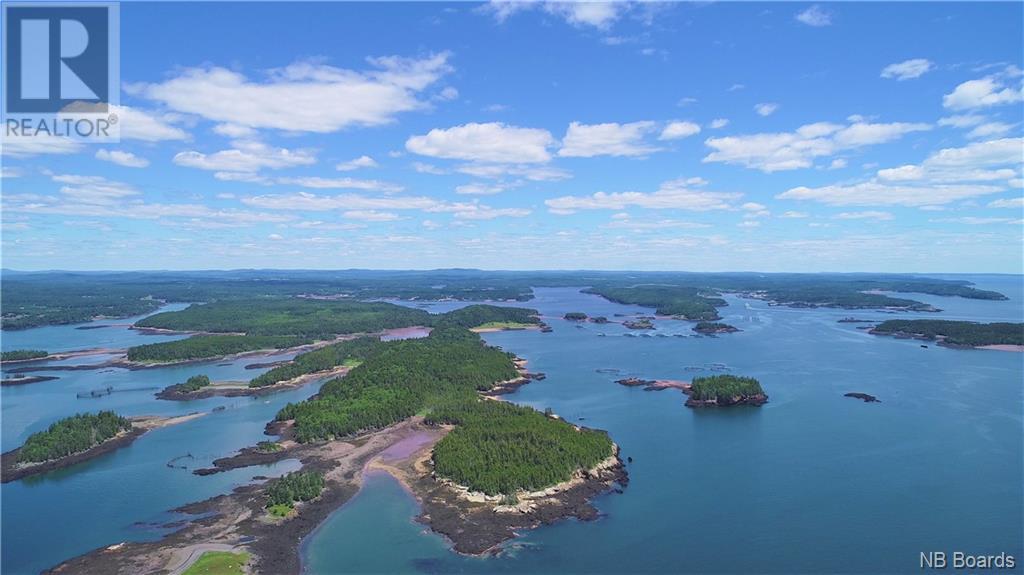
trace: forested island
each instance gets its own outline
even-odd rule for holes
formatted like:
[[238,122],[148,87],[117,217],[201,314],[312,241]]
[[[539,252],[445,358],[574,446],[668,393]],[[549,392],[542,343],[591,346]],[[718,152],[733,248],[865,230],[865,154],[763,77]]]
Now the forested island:
[[43,350],[13,350],[11,351],[0,352],[0,361],[5,362],[12,362],[34,360],[46,358],[50,354]]
[[691,329],[695,332],[706,335],[712,335],[726,333],[731,333],[741,331],[737,328],[728,324],[717,322],[699,322]]
[[995,323],[980,323],[965,321],[939,320],[887,320],[869,330],[871,334],[921,339],[929,341],[938,341],[940,345],[951,347],[978,348],[989,346],[1024,346],[1024,323],[999,322]]
[[311,339],[288,336],[213,335],[197,335],[185,339],[135,346],[127,349],[127,359],[132,362],[147,364],[181,362],[221,357],[255,351],[284,349],[312,343]]
[[570,321],[584,321],[588,319],[587,314],[582,312],[568,312],[564,314],[563,319]]
[[729,375],[715,375],[704,377],[697,377],[692,380],[688,395],[690,396],[685,405],[689,407],[721,407],[739,405],[749,405],[760,406],[768,401],[768,397],[762,388],[758,380],[754,378]]
[[6,483],[28,476],[70,466],[114,450],[127,445],[151,429],[188,420],[201,414],[176,417],[122,417],[111,411],[101,411],[97,413],[82,413],[56,421],[45,430],[30,435],[21,447],[2,454],[2,481]]
[[632,287],[595,287],[583,291],[598,295],[617,303],[654,307],[658,315],[672,316],[683,320],[718,320],[719,316],[716,308],[727,305],[725,301],[706,289],[690,287],[655,285],[645,285]]
[[267,502],[266,507],[271,515],[280,516],[287,516],[294,508],[295,503],[309,501],[319,496],[325,486],[323,473],[312,471],[300,471],[289,473],[271,482],[267,490]]

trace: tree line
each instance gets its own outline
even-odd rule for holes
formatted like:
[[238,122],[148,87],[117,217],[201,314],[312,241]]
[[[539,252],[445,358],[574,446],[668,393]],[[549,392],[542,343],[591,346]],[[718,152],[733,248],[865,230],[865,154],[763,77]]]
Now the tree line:
[[115,436],[122,431],[129,431],[132,427],[131,421],[110,411],[101,411],[95,414],[84,413],[62,419],[50,425],[46,430],[32,434],[20,449],[18,455],[18,462],[41,462],[56,459],[85,451]]

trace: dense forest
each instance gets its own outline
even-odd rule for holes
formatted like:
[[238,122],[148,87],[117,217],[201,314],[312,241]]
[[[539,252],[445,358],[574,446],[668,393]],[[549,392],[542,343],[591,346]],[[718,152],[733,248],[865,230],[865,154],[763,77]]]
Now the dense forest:
[[577,430],[565,422],[554,420],[528,408],[481,400],[477,392],[489,390],[497,383],[518,377],[511,355],[484,344],[478,335],[458,327],[438,327],[426,338],[379,343],[379,349],[345,376],[325,383],[317,397],[281,409],[276,419],[293,420],[296,439],[301,442],[350,436],[393,424],[418,413],[426,413],[428,421],[458,424],[459,433],[439,443],[444,463],[439,472],[467,486],[492,493],[498,490],[532,489],[565,480],[580,466],[590,466],[612,454],[610,441],[604,433]]
[[571,321],[583,321],[588,318],[587,314],[582,312],[568,312],[564,314],[563,319]]
[[159,313],[140,320],[135,326],[161,328],[182,331],[197,331],[221,333],[243,333],[250,336],[296,336],[315,339],[326,339],[342,334],[378,332],[386,329],[430,324],[431,316],[425,311],[383,302],[365,302],[322,300],[303,298],[265,298],[254,300],[225,301],[202,305],[193,305],[182,311]]
[[534,309],[476,304],[468,306],[435,316],[433,325],[442,326],[455,326],[467,328],[473,328],[488,324],[497,323],[530,324],[539,324],[538,311]]
[[267,490],[267,507],[278,505],[284,505],[290,507],[297,501],[308,501],[318,497],[324,487],[324,477],[322,473],[311,471],[298,471],[289,473],[271,482]]
[[529,491],[541,489],[571,478],[574,471],[591,468],[612,454],[610,438],[605,432],[586,429],[577,429],[560,419],[549,417],[531,408],[503,402],[477,399],[448,404],[428,414],[428,421],[457,424],[455,428],[435,446],[433,456],[436,473],[457,483],[488,494],[511,494],[520,489]]
[[4,272],[0,301],[2,329],[16,329],[46,325],[84,322],[99,317],[125,317],[153,312],[164,302],[223,302],[267,297],[306,296],[344,298],[348,301],[387,298],[414,300],[451,299],[485,301],[513,300],[526,301],[532,297],[532,287],[593,286],[596,290],[630,288],[639,284],[672,286],[710,292],[721,291],[763,294],[777,303],[864,307],[927,307],[919,302],[877,294],[857,294],[867,291],[887,291],[998,300],[1006,299],[1004,294],[972,287],[970,282],[909,275],[873,274],[797,274],[563,271],[541,272],[509,272],[456,269],[423,271],[319,270],[250,270],[186,272]]
[[18,462],[41,462],[56,459],[85,451],[115,436],[122,431],[129,431],[133,425],[128,419],[121,417],[110,411],[102,411],[95,414],[80,414],[60,420],[50,425],[47,430],[33,434],[28,437],[18,454]]
[[617,303],[638,305],[656,308],[656,313],[660,315],[668,315],[690,320],[717,320],[719,316],[716,308],[727,305],[725,301],[704,289],[688,287],[657,285],[642,285],[633,287],[597,287],[583,291],[598,295]]
[[381,344],[379,337],[362,337],[334,344],[315,350],[298,355],[290,362],[272,369],[251,380],[249,387],[263,387],[311,373],[329,370],[345,364],[356,364],[364,361],[380,350]]
[[24,360],[45,358],[50,354],[43,350],[13,350],[11,351],[0,352],[0,361],[19,361]]
[[184,383],[180,384],[179,390],[187,393],[197,391],[202,388],[210,385],[210,378],[206,375],[196,375],[188,378]]
[[931,339],[944,338],[945,343],[956,345],[975,346],[1004,344],[1015,345],[1024,345],[1024,323],[979,323],[964,321],[936,320],[889,320],[883,322],[871,330],[871,333],[886,335],[905,335],[925,337]]
[[753,378],[729,375],[715,375],[704,377],[697,377],[692,380],[692,389],[691,398],[698,400],[714,400],[737,397],[749,397],[765,394],[758,380]]
[[185,339],[135,346],[128,349],[127,358],[131,361],[150,363],[171,362],[211,358],[264,349],[283,349],[308,343],[312,340],[291,336],[208,335],[200,335]]

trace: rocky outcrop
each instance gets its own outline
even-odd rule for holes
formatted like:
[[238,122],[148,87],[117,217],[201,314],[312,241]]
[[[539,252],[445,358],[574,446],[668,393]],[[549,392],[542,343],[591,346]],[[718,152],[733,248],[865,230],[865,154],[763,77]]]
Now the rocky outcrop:
[[869,394],[858,392],[852,392],[844,394],[844,397],[848,397],[852,398],[861,399],[866,403],[875,402],[879,402],[881,401],[874,396]]

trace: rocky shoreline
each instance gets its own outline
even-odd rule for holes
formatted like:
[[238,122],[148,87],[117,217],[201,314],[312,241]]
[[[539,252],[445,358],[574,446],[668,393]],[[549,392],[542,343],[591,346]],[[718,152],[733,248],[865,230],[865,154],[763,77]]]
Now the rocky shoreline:
[[187,421],[205,413],[195,413],[189,415],[173,417],[147,416],[137,416],[129,418],[134,425],[131,429],[86,450],[57,459],[38,463],[20,464],[18,458],[20,447],[0,455],[0,482],[5,483],[75,465],[127,446],[151,430],[161,427]]
[[212,383],[195,391],[182,391],[183,384],[171,385],[155,394],[158,399],[176,401],[187,401],[205,399],[212,397],[260,397],[282,391],[296,389],[318,379],[338,377],[344,376],[352,368],[344,366],[330,370],[306,374],[270,385],[259,387],[248,387],[247,382],[238,382],[234,385],[228,385],[223,382]]
[[53,376],[27,376],[25,377],[13,377],[0,380],[0,386],[6,387],[9,386],[16,386],[42,382],[55,380],[60,378]]

